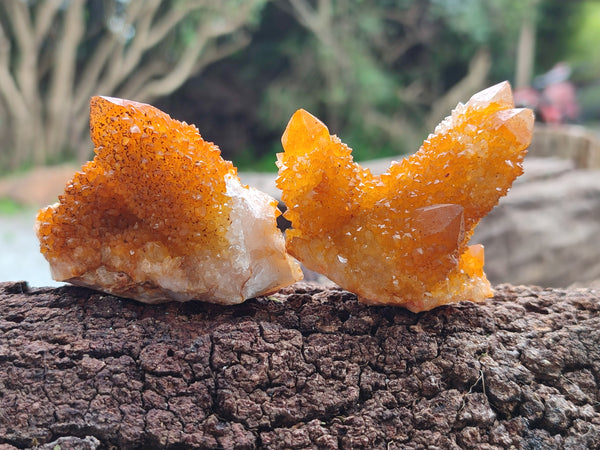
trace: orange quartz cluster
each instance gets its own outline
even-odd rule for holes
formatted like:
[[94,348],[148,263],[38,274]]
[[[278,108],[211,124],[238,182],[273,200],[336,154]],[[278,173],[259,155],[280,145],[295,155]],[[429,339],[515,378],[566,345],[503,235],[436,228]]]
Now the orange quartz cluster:
[[132,244],[154,241],[156,248],[147,250],[161,253],[161,246],[171,246],[176,253],[182,254],[188,251],[187,247],[222,246],[213,236],[223,237],[228,213],[225,202],[225,174],[236,174],[232,164],[222,159],[218,147],[201,139],[195,127],[185,124],[173,128],[173,120],[166,114],[148,105],[104,97],[94,97],[91,101],[91,114],[90,129],[97,156],[76,173],[64,192],[56,209],[46,208],[40,211],[38,218],[42,253],[50,258],[69,252],[87,265],[100,263],[102,248],[105,244],[117,253],[123,253],[125,263],[131,263],[128,255]]
[[[96,156],[74,175],[56,204],[40,210],[35,225],[43,254],[50,263],[53,277],[58,280],[89,286],[115,294],[151,303],[172,299],[179,300],[199,299],[220,303],[238,303],[251,295],[275,290],[298,279],[300,271],[285,252],[283,240],[275,225],[276,203],[272,198],[240,185],[235,169],[230,162],[222,159],[218,147],[203,140],[195,126],[174,120],[153,106],[130,101],[106,97],[92,97],[90,128]],[[258,210],[266,217],[247,217],[247,226],[252,227],[256,222],[264,235],[267,248],[262,250],[274,265],[281,263],[284,267],[269,280],[253,280],[251,255],[246,250],[243,230],[231,228],[244,226],[236,218],[235,208]],[[269,263],[260,263],[264,273],[269,272]],[[247,203],[256,200],[260,205],[252,207]]]
[[325,275],[344,288],[358,294],[361,301],[368,304],[386,304],[403,306],[415,312],[431,309],[439,305],[462,300],[481,301],[493,294],[483,270],[483,246],[467,245],[476,225],[496,204],[522,172],[522,162],[531,139],[534,119],[531,109],[515,109],[509,84],[504,82],[476,94],[464,105],[460,104],[429,136],[417,153],[399,162],[394,162],[386,173],[376,176],[353,161],[351,150],[335,136],[331,136],[325,125],[304,110],[297,111],[292,117],[282,138],[284,153],[278,155],[279,176],[277,182],[288,210],[284,215],[293,224],[286,236],[286,246],[289,252],[309,268]]

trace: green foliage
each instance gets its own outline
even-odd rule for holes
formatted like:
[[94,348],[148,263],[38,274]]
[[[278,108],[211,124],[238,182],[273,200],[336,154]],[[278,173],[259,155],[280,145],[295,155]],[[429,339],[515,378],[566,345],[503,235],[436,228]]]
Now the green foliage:
[[255,155],[253,149],[248,149],[245,151],[239,153],[233,160],[233,164],[241,170],[245,171],[266,172],[276,173],[278,169],[275,163],[276,159],[276,153],[284,151],[279,143],[275,148],[260,155]]
[[0,197],[0,215],[13,215],[21,212],[26,209],[24,206],[7,197]]
[[[296,0],[272,0],[261,10],[251,43],[247,48],[210,69],[189,88],[189,97],[197,100],[187,102],[185,93],[171,103],[175,107],[182,102],[197,103],[203,120],[212,121],[209,136],[224,149],[224,156],[234,162],[241,170],[275,170],[275,153],[282,151],[279,138],[295,109],[304,108],[324,121],[332,132],[353,148],[356,160],[367,159],[415,151],[428,132],[423,126],[432,105],[467,74],[471,58],[482,47],[488,49],[493,60],[488,83],[514,78],[516,54],[521,24],[526,17],[533,19],[538,29],[536,74],[545,71],[567,56],[571,37],[583,18],[575,13],[583,3],[558,0],[332,0],[328,2]],[[319,17],[328,23],[307,23],[294,14],[293,3],[306,4],[314,13],[321,4],[332,4],[332,9]],[[235,99],[235,107],[230,114],[232,125],[223,126],[229,101],[217,99],[217,93],[227,85],[229,99]],[[211,102],[206,103],[207,91],[215,92]],[[198,123],[202,132],[204,126],[190,115],[189,121]]]
[[573,34],[569,44],[570,54],[568,58],[575,68],[578,79],[587,81],[600,79],[600,52],[598,51],[600,44],[600,2],[594,1],[586,1],[580,5],[576,19],[577,28],[573,30]]
[[[542,0],[539,5],[536,24],[537,28],[536,45],[536,74],[541,74],[551,69],[557,62],[564,61],[574,62],[572,56],[572,43],[586,19],[584,12],[584,3],[579,1],[549,0]],[[596,53],[597,44],[596,43],[587,49],[587,53]]]
[[[161,103],[148,100],[175,116],[196,124],[224,149],[224,157],[231,159],[242,169],[275,171],[274,154],[282,150],[279,139],[290,117],[297,108],[304,108],[323,120],[331,130],[352,147],[357,160],[386,156],[416,149],[415,136],[425,136],[429,130],[422,129],[432,105],[467,74],[470,61],[480,48],[489,49],[493,63],[489,76],[490,83],[514,77],[516,51],[521,24],[525,18],[533,18],[537,26],[536,73],[543,73],[559,61],[566,60],[574,66],[576,79],[588,83],[600,74],[600,1],[534,0],[223,0],[203,3],[198,9],[186,10],[185,18],[152,50],[139,55],[140,66],[151,71],[175,65],[182,60],[189,45],[197,41],[199,28],[209,34],[216,31],[243,9],[247,10],[238,33],[221,35],[202,49],[208,62],[220,59],[219,47],[245,35],[253,37],[249,46],[208,67],[199,77]],[[126,42],[122,60],[117,52],[109,58],[110,62],[100,73],[98,84],[111,77],[111,68],[125,67],[136,47],[135,36],[141,36],[142,24],[126,22],[126,12],[135,2],[94,0],[86,3],[83,20],[86,33],[78,49],[75,83],[85,71],[106,33],[107,19],[122,19],[122,25],[136,31]],[[45,161],[58,162],[75,156],[75,150],[83,148],[78,141],[64,141],[55,153],[45,157]],[[51,68],[51,60],[46,59],[57,47],[58,27],[44,44],[40,68]],[[170,11],[192,5],[189,0],[162,1],[157,18],[166,17]],[[126,89],[138,86],[124,78],[101,94],[125,96]],[[41,99],[50,85],[50,71],[40,72]],[[10,30],[10,16],[0,14],[0,24]],[[310,17],[300,15],[297,5],[305,5]],[[80,110],[77,116],[85,130],[87,118]],[[7,149],[13,144],[6,140],[4,153],[19,154]],[[0,169],[9,158],[0,154]],[[44,2],[25,2],[32,7],[39,7]],[[144,72],[138,68],[132,71],[131,78]],[[12,127],[1,123],[0,131]],[[76,102],[85,106],[88,98]],[[331,5],[330,9],[318,10],[324,5]]]
[[[185,49],[188,45],[198,38],[198,28],[203,27],[207,30],[211,28],[218,29],[227,26],[224,19],[225,17],[234,15],[235,11],[241,8],[250,6],[250,14],[246,19],[245,26],[250,29],[255,28],[260,22],[262,10],[269,0],[222,0],[219,2],[207,2],[206,6],[194,10],[187,14],[186,18],[180,24],[175,35],[175,40],[168,43],[165,51],[169,52],[175,49],[181,50]],[[180,7],[189,0],[180,0],[174,5],[170,2],[166,2],[165,8],[175,8]]]
[[514,78],[516,54],[521,24],[525,18],[530,18],[535,22],[540,15],[539,0],[432,0],[431,14],[444,25],[437,37],[436,65],[442,70],[441,85],[448,89],[464,74],[470,58],[478,48],[485,47],[490,50],[493,60],[490,77],[494,81]]
[[432,15],[443,20],[448,28],[466,38],[468,43],[479,45],[488,45],[502,34],[502,40],[513,45],[516,41],[520,24],[526,15],[535,15],[535,4],[537,0],[496,0],[492,2],[484,0],[432,0]]
[[10,164],[0,164],[0,177],[17,176],[25,173],[31,170],[34,166],[32,162],[28,161],[27,163],[23,164],[15,169],[11,169]]
[[[374,0],[332,0],[331,20],[328,24],[311,23],[301,20],[288,24],[268,58],[285,60],[285,64],[265,87],[265,92],[260,105],[260,117],[273,134],[281,131],[294,110],[302,107],[323,120],[333,133],[337,134],[354,149],[356,159],[375,158],[414,149],[417,144],[406,134],[426,135],[420,131],[431,104],[465,76],[470,60],[480,46],[491,48],[494,64],[494,79],[512,78],[516,45],[521,20],[525,14],[534,14],[532,0],[500,0],[494,3],[483,0],[433,0],[429,2]],[[263,27],[274,23],[268,19],[275,16],[281,19],[283,14],[267,7]],[[309,3],[316,14],[320,2]],[[413,17],[416,23],[407,23],[404,17]],[[377,125],[382,119],[386,124]]]
[[358,161],[380,158],[413,152],[417,150],[417,145],[409,141],[395,141],[385,138],[380,131],[374,128],[356,126],[343,130],[340,135],[343,142],[348,143],[353,150],[352,154],[354,159]]
[[586,124],[594,127],[596,131],[600,131],[600,79],[597,82],[579,87],[578,92],[579,105],[582,113],[582,121]]
[[[388,152],[393,143],[387,136],[381,135],[377,141],[382,144],[381,149],[365,139],[371,133],[364,124],[360,112],[369,110],[386,111],[395,111],[400,103],[396,95],[397,83],[394,71],[382,63],[370,43],[385,41],[384,16],[378,11],[372,9],[372,2],[354,1],[343,3],[347,9],[341,20],[334,19],[336,26],[323,31],[323,35],[316,34],[293,23],[291,28],[280,40],[271,56],[282,58],[288,63],[269,84],[260,106],[260,116],[270,129],[281,133],[287,121],[296,109],[303,108],[322,119],[329,127],[331,132],[343,135],[345,142],[356,148],[361,147],[369,149],[364,151],[365,157],[376,157]],[[340,12],[341,6],[334,2]]]

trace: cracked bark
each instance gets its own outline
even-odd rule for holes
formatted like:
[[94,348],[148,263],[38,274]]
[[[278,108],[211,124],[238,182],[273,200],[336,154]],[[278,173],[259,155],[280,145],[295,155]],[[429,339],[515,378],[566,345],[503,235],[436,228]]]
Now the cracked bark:
[[229,307],[198,303],[146,305],[77,287],[29,289],[25,283],[0,283],[0,447],[87,448],[404,448],[600,448],[600,293],[590,290],[562,290],[500,285],[494,298],[481,305],[463,303],[416,315],[400,308],[365,307],[346,291],[299,283],[272,296]]

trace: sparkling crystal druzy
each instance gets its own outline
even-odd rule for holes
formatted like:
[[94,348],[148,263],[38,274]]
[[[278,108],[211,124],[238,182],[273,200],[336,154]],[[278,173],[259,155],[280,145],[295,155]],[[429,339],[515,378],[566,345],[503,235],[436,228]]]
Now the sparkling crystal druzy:
[[467,244],[476,225],[496,204],[522,172],[522,162],[531,139],[534,117],[530,109],[515,109],[509,84],[504,82],[476,94],[464,105],[460,104],[429,136],[417,153],[399,162],[394,162],[386,173],[376,177],[352,160],[351,150],[335,136],[331,136],[325,125],[304,110],[297,111],[292,117],[282,138],[284,153],[278,155],[279,176],[277,182],[288,210],[284,215],[293,225],[286,235],[286,246],[289,252],[309,268],[325,275],[344,288],[357,294],[363,303],[400,305],[416,312],[430,309],[439,305],[462,300],[481,301],[493,294],[483,270],[483,246]]
[[91,134],[95,147],[95,158],[74,175],[56,204],[40,210],[35,224],[43,255],[49,261],[53,278],[150,303],[172,300],[184,301],[195,299],[224,304],[240,303],[248,298],[272,292],[301,278],[300,266],[285,251],[284,238],[276,227],[276,201],[264,193],[242,185],[231,162],[223,160],[217,146],[203,140],[196,127],[171,119],[168,115],[149,105],[115,98],[95,97],[91,100]]

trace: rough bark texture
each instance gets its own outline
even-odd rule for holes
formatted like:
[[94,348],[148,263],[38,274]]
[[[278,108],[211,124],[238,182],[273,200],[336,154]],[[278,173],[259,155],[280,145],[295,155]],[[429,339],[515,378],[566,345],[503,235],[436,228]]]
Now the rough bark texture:
[[[500,204],[482,219],[472,238],[472,242],[481,243],[485,246],[486,261],[485,272],[492,283],[507,279],[516,284],[522,283],[558,287],[565,287],[578,282],[587,285],[600,278],[600,201],[600,170],[571,169],[568,162],[554,159],[537,160],[538,169],[540,162],[545,162],[550,172],[546,177],[543,171],[525,173],[522,180],[516,182],[508,195],[500,200]],[[559,166],[552,163],[563,163],[564,170],[558,173]]]
[[340,448],[600,448],[600,293],[592,290],[561,290],[499,285],[496,297],[481,305],[460,303],[417,315],[400,308],[363,306],[348,292],[299,283],[269,298],[254,299],[234,308],[193,303],[150,306],[76,287],[29,289],[25,283],[4,283],[0,285],[0,448],[35,446],[69,448]]

